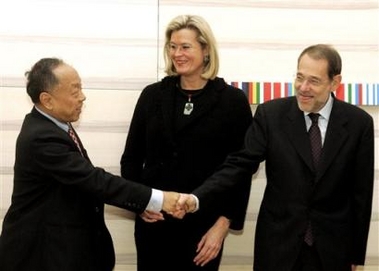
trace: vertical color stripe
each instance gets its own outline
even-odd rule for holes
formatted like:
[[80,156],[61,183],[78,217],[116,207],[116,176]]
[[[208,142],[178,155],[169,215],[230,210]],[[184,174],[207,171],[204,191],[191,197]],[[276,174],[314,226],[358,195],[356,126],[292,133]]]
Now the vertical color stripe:
[[[248,98],[250,104],[259,104],[272,99],[294,96],[295,94],[294,86],[293,82],[240,82],[234,81],[229,83],[234,87],[242,89],[245,94]],[[335,93],[336,98],[355,105],[370,105],[379,106],[379,83],[341,83],[336,90]]]
[[268,101],[272,99],[271,90],[271,83],[267,82],[262,83],[264,84],[264,101]]
[[275,82],[274,84],[273,82],[273,87],[274,91],[273,96],[274,99],[282,97],[281,96],[281,84],[279,82]]

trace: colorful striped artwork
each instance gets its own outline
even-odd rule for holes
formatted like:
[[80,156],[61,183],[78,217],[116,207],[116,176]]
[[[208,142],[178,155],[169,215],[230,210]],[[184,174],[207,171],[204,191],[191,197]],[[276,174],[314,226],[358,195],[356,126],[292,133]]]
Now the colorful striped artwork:
[[[259,104],[272,99],[292,96],[295,94],[294,90],[294,86],[292,82],[242,82],[232,81],[230,84],[243,90],[249,99],[250,104]],[[335,94],[338,99],[342,100],[355,105],[379,106],[379,83],[341,83]]]

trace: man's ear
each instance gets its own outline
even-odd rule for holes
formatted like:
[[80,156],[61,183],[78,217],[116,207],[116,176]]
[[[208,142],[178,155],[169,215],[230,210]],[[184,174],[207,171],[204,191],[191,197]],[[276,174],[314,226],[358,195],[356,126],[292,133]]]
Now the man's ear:
[[52,100],[52,96],[47,92],[41,92],[40,96],[39,94],[39,99],[42,106],[49,110],[52,110],[53,106]]
[[340,75],[336,75],[333,77],[332,86],[332,91],[336,91],[339,86],[340,85],[342,80],[342,76]]

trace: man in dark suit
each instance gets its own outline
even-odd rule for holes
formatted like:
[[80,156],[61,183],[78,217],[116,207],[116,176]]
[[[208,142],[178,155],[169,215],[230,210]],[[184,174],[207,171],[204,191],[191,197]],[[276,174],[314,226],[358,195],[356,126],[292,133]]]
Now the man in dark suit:
[[[269,101],[258,106],[251,126],[246,135],[244,149],[228,157],[222,168],[192,193],[199,199],[199,207],[208,209],[217,208],[216,204],[229,188],[238,184],[239,177],[249,172],[255,174],[261,162],[265,160],[267,182],[257,221],[255,240],[254,271],[341,271],[356,270],[356,265],[364,265],[371,213],[374,173],[374,133],[372,117],[360,108],[337,99],[333,94],[341,82],[341,57],[332,46],[318,44],[305,49],[299,56],[295,84],[296,96]],[[309,137],[311,124],[309,113],[319,113],[318,122],[321,150],[321,156],[317,164],[312,158],[311,141]],[[195,197],[182,196],[179,204],[187,204],[188,211],[195,211]]]
[[104,220],[104,202],[139,213],[145,210],[166,211],[174,211],[179,194],[175,192],[165,192],[132,182],[111,174],[98,167],[93,166],[84,147],[72,129],[71,122],[78,121],[85,97],[82,91],[81,80],[75,69],[61,60],[54,58],[47,58],[39,60],[27,74],[27,91],[34,104],[32,111],[25,118],[16,145],[16,157],[14,169],[14,185],[11,205],[4,219],[2,233],[0,237],[0,270],[5,271],[111,271],[115,264],[114,248],[111,237]]

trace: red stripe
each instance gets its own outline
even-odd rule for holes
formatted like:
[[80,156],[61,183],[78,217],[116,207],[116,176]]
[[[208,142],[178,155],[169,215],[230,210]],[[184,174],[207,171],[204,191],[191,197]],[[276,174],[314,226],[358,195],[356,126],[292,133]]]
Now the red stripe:
[[358,84],[358,95],[359,101],[357,101],[357,105],[362,105],[363,97],[362,88],[362,84]]
[[336,97],[339,99],[344,101],[345,99],[345,88],[344,90],[345,85],[344,84],[340,84],[336,91]]
[[269,82],[264,82],[264,101],[268,101],[271,100],[271,83]]
[[281,96],[281,83],[277,82],[275,82],[274,85],[274,99],[276,98],[280,98]]

